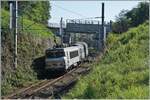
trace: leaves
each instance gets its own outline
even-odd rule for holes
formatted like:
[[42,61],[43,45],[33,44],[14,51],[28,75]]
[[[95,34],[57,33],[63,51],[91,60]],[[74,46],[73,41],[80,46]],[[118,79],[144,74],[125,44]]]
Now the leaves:
[[126,10],[122,10],[116,18],[116,22],[114,22],[112,26],[113,30],[113,32],[118,33],[126,32],[128,29],[129,28],[138,26],[140,24],[144,23],[145,21],[149,19],[149,3],[145,2],[140,2],[142,3],[139,3],[137,7],[132,9],[133,10],[128,11]]
[[[23,16],[28,18],[30,20],[40,23],[48,25],[47,24],[48,20],[50,17],[50,2],[48,1],[18,1],[18,8],[19,6],[18,10],[19,8],[18,14],[19,12],[19,16]],[[6,10],[9,10],[9,5],[8,1],[2,1],[2,8]]]
[[[63,97],[66,98],[82,98],[105,99],[103,98],[112,99],[138,99],[136,98],[144,99],[148,98],[149,88],[148,90],[149,80],[148,57],[148,28],[148,23],[147,20],[144,24],[140,25],[136,28],[133,28],[121,35],[117,36],[116,34],[112,34],[108,36],[107,43],[111,46],[108,50],[104,57],[101,60],[98,65],[94,64],[93,67],[93,71],[88,75],[82,78],[78,83],[68,94]],[[143,41],[140,44],[139,41]]]

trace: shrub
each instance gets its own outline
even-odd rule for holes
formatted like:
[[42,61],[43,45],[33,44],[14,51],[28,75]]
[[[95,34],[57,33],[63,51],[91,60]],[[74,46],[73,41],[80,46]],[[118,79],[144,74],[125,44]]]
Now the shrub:
[[108,36],[107,42],[110,47],[107,51],[103,58],[101,60],[98,65],[96,64],[93,65],[93,69],[91,73],[88,75],[82,78],[72,90],[63,97],[66,98],[95,98],[119,99],[138,99],[136,98],[144,99],[148,98],[149,89],[148,88],[149,79],[148,60],[148,23],[147,20],[144,24],[140,25],[136,28],[133,28],[126,32],[118,36],[114,35],[112,32],[110,36]]

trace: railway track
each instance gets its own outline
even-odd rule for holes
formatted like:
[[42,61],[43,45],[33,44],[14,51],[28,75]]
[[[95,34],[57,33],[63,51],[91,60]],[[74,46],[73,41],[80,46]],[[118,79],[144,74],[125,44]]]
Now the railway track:
[[83,74],[87,73],[90,69],[90,67],[79,67],[75,68],[71,70],[67,73],[55,79],[49,79],[51,80],[45,79],[47,80],[41,80],[41,81],[26,88],[21,89],[14,93],[4,97],[2,98],[6,99],[20,99],[31,98],[29,99],[38,98],[50,98],[54,95],[64,90],[77,80],[77,76],[79,76],[79,74]]

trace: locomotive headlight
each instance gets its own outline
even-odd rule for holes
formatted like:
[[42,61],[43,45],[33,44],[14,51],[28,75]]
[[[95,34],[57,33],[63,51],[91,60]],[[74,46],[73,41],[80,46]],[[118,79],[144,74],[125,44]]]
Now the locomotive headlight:
[[64,63],[64,65],[67,64],[67,57],[64,57],[63,65]]
[[62,66],[62,63],[58,64],[61,66]]
[[63,66],[65,64],[62,62],[61,61],[60,66]]

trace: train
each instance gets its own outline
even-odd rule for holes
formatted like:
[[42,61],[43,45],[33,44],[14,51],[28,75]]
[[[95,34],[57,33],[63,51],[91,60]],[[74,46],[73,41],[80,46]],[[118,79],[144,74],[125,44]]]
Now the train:
[[65,71],[71,68],[80,64],[84,61],[86,61],[89,53],[88,52],[88,47],[87,43],[83,42],[78,42],[74,44],[69,47],[61,48],[50,48],[46,49],[45,54],[45,69],[48,70],[61,70]]

